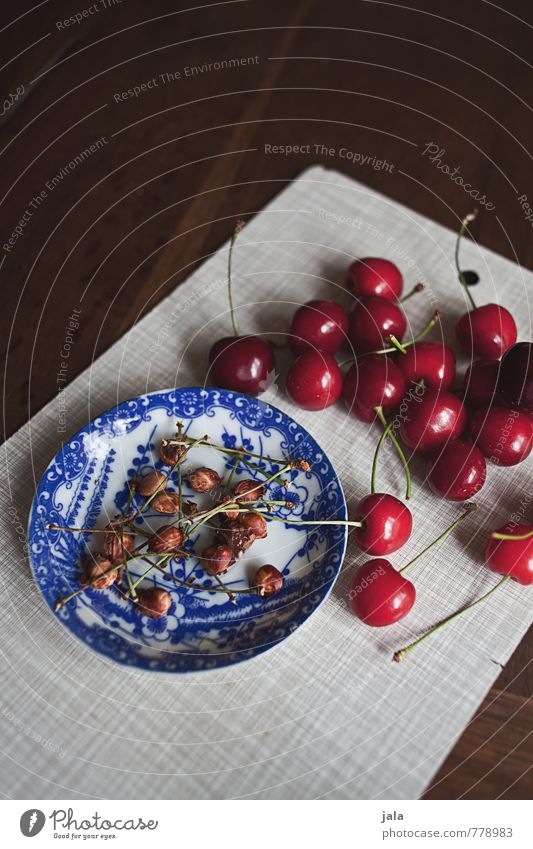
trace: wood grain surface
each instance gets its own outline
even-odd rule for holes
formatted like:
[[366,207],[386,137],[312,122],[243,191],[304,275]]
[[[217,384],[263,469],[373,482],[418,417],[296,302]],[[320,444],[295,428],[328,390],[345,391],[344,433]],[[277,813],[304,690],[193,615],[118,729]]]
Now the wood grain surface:
[[[237,216],[254,214],[290,180],[312,163],[333,167],[452,228],[474,201],[449,175],[454,170],[495,208],[482,207],[473,232],[482,244],[533,269],[533,232],[525,204],[533,204],[531,156],[533,129],[531,117],[533,8],[528,0],[512,0],[499,6],[487,0],[410,0],[410,4],[355,0],[235,0],[206,4],[188,2],[125,0],[23,2],[3,5],[1,33],[3,115],[0,119],[2,221],[0,342],[4,359],[3,435],[8,436],[58,392],[59,352],[71,310],[81,309],[80,327],[67,366],[70,381],[220,246]],[[532,793],[532,632],[528,633],[427,791],[426,798],[522,798]],[[390,169],[355,164],[340,153],[344,149],[388,161]],[[424,153],[429,143],[439,146],[442,169]],[[300,146],[287,156],[273,146]]]

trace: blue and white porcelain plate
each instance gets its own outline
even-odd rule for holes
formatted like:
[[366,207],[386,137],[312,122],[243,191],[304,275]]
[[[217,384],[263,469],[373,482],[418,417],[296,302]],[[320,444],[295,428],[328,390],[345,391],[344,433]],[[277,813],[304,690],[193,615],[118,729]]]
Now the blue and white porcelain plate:
[[[147,394],[123,403],[101,415],[72,437],[47,468],[35,495],[29,522],[30,558],[35,580],[48,606],[54,610],[57,601],[79,587],[80,563],[88,550],[95,549],[102,536],[47,529],[48,524],[81,528],[102,528],[127,505],[128,482],[154,467],[161,468],[158,448],[162,439],[174,437],[178,420],[183,422],[186,434],[195,439],[208,433],[213,443],[274,458],[303,459],[312,464],[309,472],[294,470],[283,475],[290,485],[272,483],[268,495],[275,500],[290,499],[295,508],[275,507],[273,515],[308,520],[346,520],[346,504],[342,488],[327,455],[305,429],[280,410],[257,399],[224,390],[197,388],[182,388]],[[266,539],[257,541],[223,578],[231,589],[247,588],[258,567],[270,562],[284,574],[283,590],[266,600],[254,595],[238,595],[234,606],[224,593],[209,593],[182,587],[160,572],[150,573],[141,585],[158,584],[171,592],[173,602],[166,616],[155,620],[141,615],[116,584],[105,590],[86,589],[60,609],[56,616],[85,645],[116,662],[141,669],[177,673],[218,668],[256,656],[284,640],[314,612],[327,596],[343,563],[347,534],[345,525],[300,525],[271,521]],[[183,470],[203,466],[214,468],[223,478],[229,476],[235,459],[205,445],[190,451]],[[171,561],[170,570],[178,579],[192,579],[207,586],[213,584],[195,557]],[[213,530],[205,526],[192,541],[194,551],[200,551],[212,541]],[[232,481],[263,475],[239,465]],[[170,522],[167,516],[145,513],[152,528]],[[139,576],[147,564],[137,560],[131,570]],[[203,510],[201,499],[184,486],[184,495],[193,496]],[[264,469],[275,471],[279,468],[265,461]]]

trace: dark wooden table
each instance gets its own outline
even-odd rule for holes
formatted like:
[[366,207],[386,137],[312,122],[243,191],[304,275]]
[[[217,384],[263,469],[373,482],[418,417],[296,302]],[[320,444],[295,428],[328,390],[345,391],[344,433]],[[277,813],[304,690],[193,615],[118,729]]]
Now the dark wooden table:
[[[490,212],[483,206],[474,231],[480,243],[533,269],[533,238],[522,195],[533,205],[531,157],[533,123],[531,119],[533,11],[529,0],[510,0],[500,8],[487,0],[412,0],[408,5],[370,0],[232,0],[207,5],[161,0],[21,1],[2,5],[2,95],[5,99],[0,129],[2,156],[1,346],[5,355],[4,431],[7,437],[57,393],[57,353],[67,319],[90,281],[83,303],[83,325],[69,356],[69,381],[223,242],[235,217],[256,212],[305,166],[322,161],[451,227],[473,201],[424,151],[429,142],[439,146],[441,160],[496,206]],[[533,634],[528,633],[426,792],[426,798],[521,798],[531,794],[532,671],[530,662]],[[392,172],[353,164],[326,151],[344,146],[395,164]],[[309,145],[291,156],[265,154],[265,145]],[[12,245],[8,239],[24,217]]]

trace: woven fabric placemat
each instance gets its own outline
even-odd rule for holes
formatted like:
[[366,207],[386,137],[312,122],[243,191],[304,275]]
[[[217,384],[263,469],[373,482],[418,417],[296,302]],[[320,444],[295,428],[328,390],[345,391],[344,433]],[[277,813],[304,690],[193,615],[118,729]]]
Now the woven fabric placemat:
[[[72,638],[45,606],[33,583],[24,551],[24,530],[35,485],[65,437],[57,428],[66,416],[69,434],[115,403],[150,390],[205,383],[207,352],[213,339],[230,331],[225,291],[227,244],[65,389],[60,401],[50,402],[4,445],[6,469],[1,485],[2,560],[0,643],[3,670],[0,703],[1,751],[0,793],[14,798],[415,798],[421,794],[531,623],[531,590],[512,583],[395,665],[391,654],[441,618],[485,591],[498,580],[482,563],[488,528],[502,523],[516,509],[528,513],[531,461],[512,469],[488,468],[488,481],[477,500],[478,508],[446,542],[414,567],[410,576],[419,591],[416,606],[405,620],[388,629],[367,629],[346,608],[347,583],[364,556],[350,543],[341,574],[329,598],[315,616],[282,645],[260,658],[220,671],[164,678],[116,666],[91,652]],[[407,287],[422,279],[427,290],[408,302],[409,335],[423,327],[438,302],[443,311],[442,334],[452,340],[454,320],[468,307],[453,266],[454,233],[336,172],[317,167],[306,170],[249,223],[239,238],[235,254],[235,296],[242,330],[269,334],[287,332],[295,305],[319,296],[349,300],[342,288],[346,266],[356,256],[381,255],[396,261],[404,273]],[[368,491],[371,459],[379,430],[348,417],[341,405],[315,414],[299,410],[286,398],[281,376],[263,397],[298,419],[330,454],[351,505]],[[521,339],[531,335],[527,296],[533,275],[472,242],[463,243],[463,268],[476,268],[482,279],[474,291],[479,302],[500,301],[517,317]],[[446,527],[460,512],[461,506],[434,497],[424,483],[424,463],[414,461],[413,536],[393,561],[400,566]],[[380,484],[401,496],[404,487],[397,459],[388,451],[380,468]],[[281,373],[288,358],[280,356]]]

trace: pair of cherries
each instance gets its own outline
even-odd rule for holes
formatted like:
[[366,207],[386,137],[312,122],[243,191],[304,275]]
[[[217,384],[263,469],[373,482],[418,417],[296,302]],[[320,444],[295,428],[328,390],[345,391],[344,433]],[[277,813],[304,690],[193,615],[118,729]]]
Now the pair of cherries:
[[[370,560],[360,567],[351,583],[349,595],[351,609],[365,624],[375,627],[388,626],[405,617],[413,607],[416,599],[416,590],[414,584],[404,576],[405,571],[438,542],[447,536],[473,509],[469,506],[462,515],[438,538],[400,570],[395,569],[389,560],[381,557]],[[492,534],[485,549],[485,561],[491,571],[504,576],[500,582],[479,599],[448,617],[409,646],[396,653],[394,657],[398,660],[433,632],[481,602],[507,581],[511,579],[523,585],[533,585],[533,525],[510,522]]]

